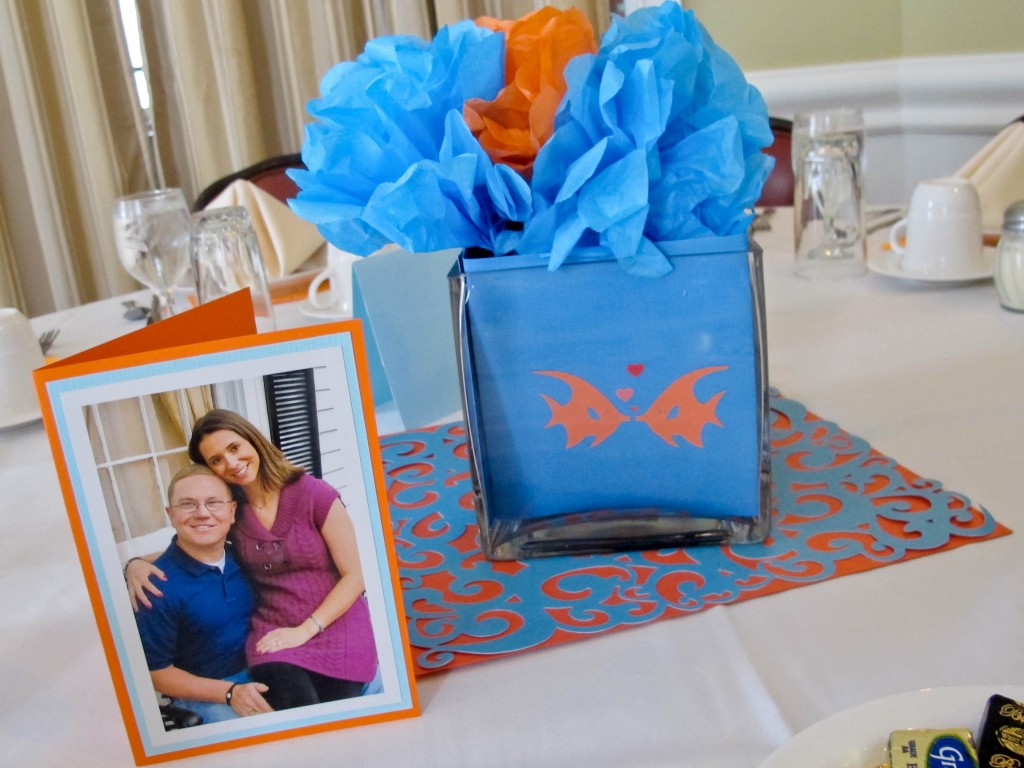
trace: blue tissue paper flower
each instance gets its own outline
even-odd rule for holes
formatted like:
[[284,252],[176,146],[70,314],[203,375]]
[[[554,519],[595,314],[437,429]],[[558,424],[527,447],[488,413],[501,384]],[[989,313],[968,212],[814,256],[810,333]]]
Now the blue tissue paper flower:
[[310,102],[308,110],[317,121],[307,126],[303,157],[308,170],[289,172],[301,189],[291,205],[299,216],[315,223],[325,238],[340,249],[365,256],[391,242],[413,251],[432,251],[446,248],[479,246],[501,254],[514,249],[521,232],[508,230],[507,221],[525,221],[531,208],[528,183],[508,167],[494,165],[465,124],[461,107],[467,98],[492,99],[504,85],[504,36],[467,21],[442,29],[431,43],[409,36],[389,36],[371,40],[356,61],[339,63],[328,72],[321,83],[321,97]]
[[596,55],[577,56],[565,70],[569,88],[555,120],[555,132],[538,154],[532,180],[534,212],[518,245],[521,252],[551,253],[549,267],[555,270],[575,248],[596,247],[612,252],[630,272],[655,276],[672,269],[655,244],[662,241],[745,233],[750,223],[753,208],[774,161],[759,150],[773,142],[766,106],[758,91],[747,83],[735,61],[713,42],[692,13],[669,1],[660,7],[641,9],[624,18],[615,17]]

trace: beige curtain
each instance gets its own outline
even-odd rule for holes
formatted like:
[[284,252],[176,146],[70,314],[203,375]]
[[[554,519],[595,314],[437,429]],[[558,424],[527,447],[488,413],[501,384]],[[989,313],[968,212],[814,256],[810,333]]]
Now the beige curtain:
[[5,141],[0,142],[0,218],[7,229],[0,241],[0,296],[5,304],[15,304],[32,315],[129,290],[134,285],[113,258],[110,212],[111,199],[132,181],[144,186],[146,179],[138,177],[138,155],[133,153],[137,128],[117,18],[116,0],[0,0],[0,63],[3,84],[0,125]]
[[[0,131],[6,140],[0,143],[0,306],[16,305],[32,316],[137,289],[116,260],[109,210],[114,197],[160,185],[181,187],[190,202],[212,181],[271,156],[295,152],[301,149],[306,101],[317,95],[320,78],[334,63],[356,57],[369,37],[400,33],[431,37],[436,26],[482,15],[515,18],[545,4],[539,0],[137,0],[152,94],[155,151],[151,152],[145,121],[134,105],[133,85],[122,40],[117,0],[0,0]],[[600,35],[608,26],[608,0],[572,0],[548,4],[585,9]]]
[[[192,427],[199,418],[214,408],[212,386],[205,385],[180,390],[180,400],[178,391],[159,393],[153,396],[154,402],[164,420],[173,430],[173,435],[168,435],[178,443],[187,445],[191,436]],[[186,411],[186,421],[182,419],[182,409]]]

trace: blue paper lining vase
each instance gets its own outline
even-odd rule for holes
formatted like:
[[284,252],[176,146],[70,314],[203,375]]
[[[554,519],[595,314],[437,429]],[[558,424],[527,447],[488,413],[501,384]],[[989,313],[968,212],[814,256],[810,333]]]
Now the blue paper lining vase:
[[464,250],[449,277],[473,483],[482,550],[490,559],[503,560],[552,555],[762,541],[770,529],[769,413],[761,249],[744,235],[657,244],[670,259],[673,270],[661,278],[631,276],[609,254],[577,251],[556,271],[548,271],[546,257],[531,255],[476,258]]

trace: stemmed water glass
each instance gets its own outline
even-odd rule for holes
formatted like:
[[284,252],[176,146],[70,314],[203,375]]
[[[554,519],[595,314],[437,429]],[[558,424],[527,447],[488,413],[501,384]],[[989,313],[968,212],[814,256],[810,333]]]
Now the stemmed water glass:
[[132,276],[155,292],[158,303],[158,319],[174,314],[173,290],[188,270],[190,263],[191,218],[182,190],[175,188],[153,190],[116,199],[113,205],[113,221],[116,245],[121,263]]

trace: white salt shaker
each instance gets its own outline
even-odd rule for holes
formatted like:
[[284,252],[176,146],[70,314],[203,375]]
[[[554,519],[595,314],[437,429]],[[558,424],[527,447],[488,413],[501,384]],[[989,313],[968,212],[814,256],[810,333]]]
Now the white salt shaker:
[[1000,239],[997,249],[995,265],[995,281],[1001,304],[1004,308],[1014,311],[1024,312],[1024,200],[1012,204],[1005,210]]

